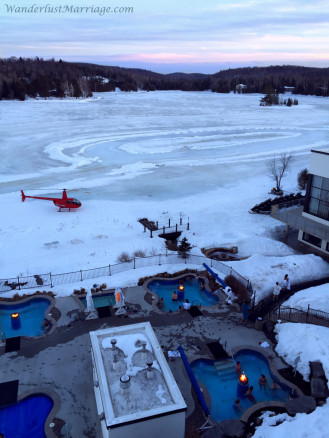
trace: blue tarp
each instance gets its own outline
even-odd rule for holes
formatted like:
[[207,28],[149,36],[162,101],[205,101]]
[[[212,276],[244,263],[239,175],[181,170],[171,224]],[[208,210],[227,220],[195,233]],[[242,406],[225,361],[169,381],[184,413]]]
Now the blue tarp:
[[210,412],[200,388],[196,378],[191,368],[183,349],[181,346],[178,346],[178,350],[180,354],[184,364],[194,390],[203,410],[205,415],[208,416],[210,415]]
[[228,287],[226,283],[213,271],[204,263],[203,264],[203,265],[210,274],[214,276],[213,277],[225,288]]

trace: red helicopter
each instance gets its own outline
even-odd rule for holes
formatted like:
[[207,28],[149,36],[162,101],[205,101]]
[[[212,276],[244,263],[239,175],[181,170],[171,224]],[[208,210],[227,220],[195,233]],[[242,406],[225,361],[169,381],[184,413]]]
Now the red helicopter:
[[24,202],[26,198],[31,198],[44,200],[48,200],[53,202],[55,206],[59,207],[59,211],[63,210],[61,209],[75,210],[81,207],[81,203],[78,199],[74,198],[68,198],[67,196],[66,189],[63,189],[63,191],[62,198],[39,197],[35,196],[28,196],[24,194],[23,190],[21,190],[22,200],[22,202]]

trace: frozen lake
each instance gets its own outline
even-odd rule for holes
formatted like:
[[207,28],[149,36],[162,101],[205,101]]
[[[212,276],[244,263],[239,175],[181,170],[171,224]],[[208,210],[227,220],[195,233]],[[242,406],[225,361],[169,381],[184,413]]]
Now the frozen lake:
[[102,198],[115,199],[131,199],[150,197],[158,199],[170,199],[198,193],[229,185],[236,180],[237,176],[257,172],[265,167],[265,161],[275,153],[290,151],[299,156],[309,155],[309,149],[329,145],[328,102],[323,98],[298,96],[300,105],[291,108],[283,107],[259,107],[260,95],[231,95],[206,92],[171,92],[108,93],[95,95],[96,99],[84,100],[32,100],[24,102],[0,102],[1,126],[1,142],[0,151],[5,159],[0,162],[1,180],[1,194],[22,189],[54,188],[95,189]]
[[[170,218],[174,220],[182,216],[185,223],[190,218],[191,230],[183,232],[194,246],[193,252],[200,255],[202,246],[238,245],[240,255],[282,256],[291,254],[291,249],[272,239],[272,230],[280,224],[268,217],[248,214],[250,208],[267,197],[273,183],[268,176],[267,162],[275,154],[292,151],[296,160],[283,181],[283,188],[289,192],[297,190],[296,176],[299,170],[309,166],[310,149],[329,147],[329,99],[309,96],[298,96],[299,105],[291,107],[259,107],[260,95],[243,95],[172,91],[168,92],[109,93],[96,95],[92,100],[52,100],[0,101],[1,160],[0,165],[0,207],[2,212],[0,249],[4,255],[1,262],[2,278],[24,274],[67,272],[115,263],[120,252],[142,250],[148,255],[165,252],[162,238],[150,239],[137,220],[142,217],[165,222]],[[22,188],[27,195],[60,196],[62,188],[77,189],[72,195],[82,201],[82,208],[75,212],[59,214],[53,203],[29,199],[22,204],[20,194]]]

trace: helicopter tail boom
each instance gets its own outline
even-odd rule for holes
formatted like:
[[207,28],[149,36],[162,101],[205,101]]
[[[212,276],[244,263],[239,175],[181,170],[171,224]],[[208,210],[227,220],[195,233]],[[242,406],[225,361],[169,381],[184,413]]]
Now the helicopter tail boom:
[[26,198],[26,196],[23,191],[24,190],[21,190],[22,202],[24,202]]

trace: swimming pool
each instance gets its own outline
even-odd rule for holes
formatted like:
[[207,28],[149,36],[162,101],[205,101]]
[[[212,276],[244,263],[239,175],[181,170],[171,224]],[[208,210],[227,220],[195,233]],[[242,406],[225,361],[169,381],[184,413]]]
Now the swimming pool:
[[[18,303],[6,305],[2,304],[0,306],[0,331],[4,332],[6,338],[9,338],[17,336],[21,336],[36,337],[44,334],[45,330],[42,324],[45,318],[45,312],[50,304],[50,300],[45,298],[34,298],[23,303]],[[12,329],[11,316],[14,313],[19,313],[20,327],[16,329]]]
[[53,406],[53,402],[51,398],[42,394],[35,394],[37,395],[32,395],[11,406],[0,408],[0,432],[7,438],[25,438],[29,437],[38,438],[46,438],[44,431],[44,424]]
[[[104,294],[100,296],[93,296],[94,307],[96,308],[108,306],[114,306],[116,302],[115,298],[114,293],[107,293],[109,294]],[[84,307],[87,307],[86,298],[80,298],[81,302],[83,303]]]
[[[232,359],[217,361],[201,359],[191,363],[191,367],[198,381],[206,386],[211,398],[211,404],[210,408],[211,416],[217,421],[228,419],[240,418],[245,410],[252,406],[252,402],[248,398],[238,397],[237,393],[238,381],[238,376],[235,370],[235,365]],[[258,352],[250,350],[240,350],[234,357],[236,361],[240,361],[242,368],[249,380],[249,385],[254,387],[253,393],[256,402],[277,401],[288,401],[291,389],[277,381],[281,388],[274,390],[270,389],[274,379],[270,370],[268,362],[266,358]],[[268,383],[267,389],[259,388],[258,379],[262,373],[266,376]],[[240,398],[240,404],[243,409],[243,411],[236,411],[233,407],[236,398]]]
[[184,277],[184,300],[182,301],[172,301],[172,294],[175,290],[178,291],[179,283],[179,279],[171,280],[153,280],[146,285],[150,290],[158,295],[159,301],[163,296],[164,300],[164,305],[162,309],[165,312],[174,312],[178,310],[179,306],[183,307],[183,301],[187,298],[191,304],[206,306],[216,305],[219,301],[219,298],[205,289],[200,288],[204,280],[199,280],[193,276]]

